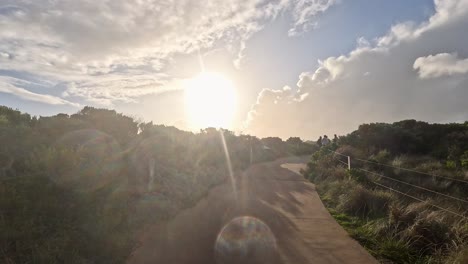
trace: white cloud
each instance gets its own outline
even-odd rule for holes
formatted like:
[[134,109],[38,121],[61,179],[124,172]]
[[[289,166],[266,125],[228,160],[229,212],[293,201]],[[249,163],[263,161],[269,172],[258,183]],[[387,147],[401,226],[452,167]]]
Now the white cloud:
[[[436,13],[427,21],[419,25],[409,22],[394,25],[389,32],[372,43],[361,45],[348,54],[324,59],[316,70],[300,74],[297,88],[287,94],[275,91],[268,92],[277,96],[266,96],[263,91],[248,115],[246,131],[260,136],[277,135],[283,137],[296,135],[307,138],[314,138],[324,134],[344,134],[356,129],[360,123],[369,122],[395,121],[408,118],[412,118],[434,122],[451,122],[467,120],[466,101],[468,97],[468,76],[461,74],[466,72],[466,59],[461,59],[453,54],[459,54],[466,58],[468,54],[468,36],[466,32],[468,25],[468,0],[435,1]],[[435,78],[448,74],[450,78]],[[273,104],[274,100],[282,104]],[[295,100],[304,96],[303,100]]]
[[[73,87],[66,93],[84,97],[88,100],[100,101],[129,100],[138,95],[150,94],[167,89],[164,85],[172,78],[156,74],[164,72],[164,68],[174,55],[181,53],[190,53],[197,50],[222,45],[232,47],[232,52],[240,57],[235,62],[239,67],[245,47],[245,41],[280,13],[288,10],[294,13],[294,28],[305,28],[313,16],[326,10],[334,1],[276,0],[269,1],[265,0],[207,0],[203,1],[183,0],[140,0],[130,1],[124,0],[102,1],[74,0],[61,0],[53,1],[43,0],[27,1],[3,0],[0,7],[0,69],[21,72],[26,72],[46,78],[53,82],[73,83]],[[133,76],[136,71],[138,76]]]
[[5,93],[11,94],[25,100],[38,102],[47,104],[56,105],[69,105],[79,107],[80,105],[76,103],[71,102],[55,96],[44,94],[35,93],[19,87],[17,86],[30,84],[26,82],[26,81],[9,77],[0,76],[0,92]]
[[311,28],[317,27],[317,22],[312,19],[318,14],[325,12],[328,8],[336,3],[336,0],[295,0],[295,5],[293,6],[293,10],[294,26],[290,29],[288,33],[291,37],[302,33],[307,31]]
[[67,96],[74,96],[86,98],[91,102],[109,106],[114,104],[117,102],[135,102],[135,98],[146,95],[153,94],[158,94],[170,91],[179,90],[183,89],[183,80],[174,80],[163,74],[127,74],[106,74],[84,79],[70,84],[64,93]]
[[468,59],[460,59],[457,54],[441,53],[435,55],[431,55],[424,57],[420,57],[415,60],[413,67],[414,69],[418,70],[419,76],[422,78],[432,78],[444,76],[449,76],[457,74],[464,74],[468,73]]

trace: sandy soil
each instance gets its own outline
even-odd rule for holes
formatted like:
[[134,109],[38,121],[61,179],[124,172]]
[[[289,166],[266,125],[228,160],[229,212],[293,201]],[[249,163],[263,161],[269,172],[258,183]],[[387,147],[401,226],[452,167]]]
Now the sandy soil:
[[290,158],[254,165],[236,177],[236,184],[227,183],[212,189],[207,196],[195,206],[180,213],[171,222],[155,225],[147,230],[141,239],[141,243],[128,260],[128,264],[139,263],[184,264],[189,263],[220,264],[243,263],[247,264],[262,263],[275,264],[298,263],[378,263],[375,259],[371,256],[336,223],[323,205],[313,185],[298,174],[299,170],[305,167],[306,158]]

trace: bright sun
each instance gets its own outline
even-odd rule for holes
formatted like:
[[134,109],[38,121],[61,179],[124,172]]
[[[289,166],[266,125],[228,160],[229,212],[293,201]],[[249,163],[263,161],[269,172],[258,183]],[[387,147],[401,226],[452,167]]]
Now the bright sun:
[[214,72],[204,72],[186,82],[185,95],[186,107],[192,128],[220,127],[229,128],[233,120],[237,104],[237,98],[236,91],[231,81],[222,75]]

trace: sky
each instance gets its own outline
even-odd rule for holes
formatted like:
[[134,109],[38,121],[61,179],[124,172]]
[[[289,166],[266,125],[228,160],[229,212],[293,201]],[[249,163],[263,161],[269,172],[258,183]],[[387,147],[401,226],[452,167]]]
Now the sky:
[[[194,124],[187,105],[209,106],[210,89],[201,89],[198,103],[187,103],[187,85],[202,72],[216,72],[223,76],[236,91],[235,109],[222,109],[226,104],[214,104],[216,109],[195,112],[204,114],[217,113],[217,117],[233,112],[230,122],[223,125],[234,131],[259,136],[300,137],[304,139],[316,139],[320,135],[347,134],[364,122],[392,122],[404,119],[414,119],[432,122],[462,122],[468,119],[468,0],[249,0],[208,0],[204,1],[184,0],[91,1],[87,0],[0,0],[0,105],[5,105],[35,115],[53,115],[59,113],[75,113],[85,106],[113,109],[143,121],[176,126],[182,129],[196,130],[208,124]],[[225,93],[214,92],[212,97]]]

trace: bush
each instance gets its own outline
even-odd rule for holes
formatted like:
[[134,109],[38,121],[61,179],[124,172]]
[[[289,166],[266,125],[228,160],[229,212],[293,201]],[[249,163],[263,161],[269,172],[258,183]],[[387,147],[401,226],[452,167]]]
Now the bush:
[[[124,262],[132,247],[126,222],[126,213],[122,205],[126,200],[116,199],[103,201],[98,193],[85,197],[81,194],[62,189],[43,175],[37,176],[28,175],[28,177],[11,179],[3,183],[0,192],[0,207],[5,217],[0,217],[0,260],[10,259],[12,263],[85,263],[106,262],[115,263]],[[101,208],[97,205],[105,204],[109,208]]]
[[468,169],[468,151],[465,151],[463,155],[460,157],[460,161],[462,168],[467,169]]
[[376,154],[371,156],[370,159],[371,160],[373,160],[379,163],[384,163],[384,164],[389,162],[391,158],[391,156],[390,152],[385,149],[380,151]]
[[415,254],[409,247],[407,243],[397,239],[386,239],[380,244],[380,248],[378,250],[378,254],[387,259],[395,262],[396,263],[400,263],[404,260],[404,263],[414,263]]
[[349,178],[353,179],[355,181],[360,184],[364,186],[369,187],[371,183],[363,171],[356,169],[352,169],[348,171]]
[[394,226],[399,227],[397,228],[402,229],[412,225],[418,216],[424,214],[428,210],[430,206],[425,203],[413,203],[408,206],[403,205],[399,204],[394,204],[390,207],[389,214],[389,223]]
[[228,174],[221,135],[225,138],[234,172],[244,169],[252,163],[273,160],[291,153],[307,153],[315,149],[297,137],[285,142],[279,138],[271,138],[264,141],[252,136],[236,136],[233,132],[208,128],[196,134],[171,127],[140,122],[111,110],[86,107],[77,114],[35,118],[6,107],[0,107],[0,262],[15,263],[123,263],[135,245],[133,240],[148,225],[165,220],[185,208],[192,206],[204,196],[213,186],[226,180]]
[[341,154],[343,155],[350,156],[356,158],[364,158],[364,153],[359,149],[352,146],[346,145],[344,145],[335,150],[336,152]]
[[456,169],[456,162],[452,160],[447,160],[446,163],[446,168],[449,169],[453,170]]
[[431,213],[425,217],[418,217],[413,225],[409,226],[402,234],[403,239],[410,242],[411,247],[415,249],[424,254],[428,254],[435,251],[440,250],[446,251],[450,248],[453,235],[447,223],[443,221],[443,217],[439,214],[435,213]]
[[326,183],[322,185],[320,185],[320,190],[324,189],[325,190],[324,196],[327,200],[332,201],[336,206],[339,199],[340,201],[340,196],[341,196],[354,191],[357,187],[357,184],[353,181],[334,181],[332,182]]
[[397,168],[400,167],[405,167],[406,162],[407,164],[408,157],[405,155],[401,155],[403,156],[398,156],[394,158],[390,165],[396,167],[398,167],[393,169],[393,173],[397,175],[401,173],[402,171],[403,170]]
[[[468,263],[468,226],[464,220],[429,205],[433,204],[465,215],[468,209],[465,203],[452,201],[429,192],[416,189],[414,187],[362,172],[360,168],[384,175],[390,178],[463,199],[468,191],[468,186],[450,179],[468,180],[468,121],[463,124],[430,124],[413,120],[406,120],[392,124],[377,123],[361,125],[358,130],[340,139],[340,146],[335,152],[357,159],[373,160],[377,163],[392,165],[396,168],[365,162],[354,162],[352,170],[335,169],[339,164],[336,160],[341,156],[327,153],[322,150],[316,153],[309,167],[309,174],[313,175],[320,194],[327,206],[331,206],[331,210],[341,213],[333,215],[341,225],[372,254],[384,262],[399,263]],[[381,188],[369,182],[376,179],[382,184],[404,193],[408,193],[428,202],[417,202],[402,195],[376,190]],[[342,216],[347,216],[354,220],[348,224]],[[430,175],[438,175],[449,179],[442,179]],[[399,168],[406,168],[424,173],[405,170]],[[348,177],[343,176],[344,171]]]
[[352,191],[345,194],[340,197],[340,202],[338,207],[340,211],[354,215],[359,216],[365,217],[372,216],[379,216],[386,215],[390,205],[393,200],[393,196],[389,192],[368,190],[359,185]]

